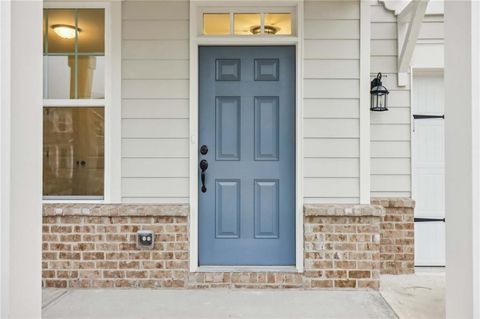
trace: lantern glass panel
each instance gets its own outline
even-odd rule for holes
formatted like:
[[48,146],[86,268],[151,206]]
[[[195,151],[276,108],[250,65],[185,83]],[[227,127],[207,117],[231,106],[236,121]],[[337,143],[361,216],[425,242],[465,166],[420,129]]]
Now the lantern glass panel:
[[388,91],[382,86],[377,86],[371,89],[371,108],[377,110],[386,110],[387,97],[387,93]]

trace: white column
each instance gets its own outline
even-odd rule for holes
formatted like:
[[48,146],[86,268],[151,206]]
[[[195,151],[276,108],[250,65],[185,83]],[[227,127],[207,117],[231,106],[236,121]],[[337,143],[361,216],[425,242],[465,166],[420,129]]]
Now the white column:
[[10,108],[5,106],[10,105],[10,49],[9,45],[10,41],[10,14],[11,10],[9,1],[1,1],[0,4],[0,146],[0,242],[0,318],[6,318],[8,313],[8,287],[9,247],[9,189],[10,182],[9,178],[10,164],[10,134],[9,130],[10,124]]
[[360,204],[370,204],[371,183],[370,167],[371,157],[370,146],[371,142],[370,133],[370,85],[370,58],[371,25],[370,8],[372,1],[359,1],[361,17],[360,18],[360,104],[360,152],[360,200]]
[[479,288],[480,284],[479,274],[480,270],[479,256],[480,252],[479,236],[480,226],[479,216],[480,198],[479,184],[480,178],[479,170],[480,132],[479,88],[480,66],[479,38],[480,34],[479,25],[480,18],[479,3],[475,1],[447,0],[445,4],[445,125],[446,151],[446,318],[480,318],[479,306],[480,302]]
[[41,179],[42,171],[42,14],[43,5],[42,1],[1,0],[1,7],[1,89],[0,93],[1,103],[0,136],[2,144],[0,160],[1,194],[0,200],[1,208],[1,309],[0,318],[41,318],[41,232],[42,220],[41,199],[42,183]]

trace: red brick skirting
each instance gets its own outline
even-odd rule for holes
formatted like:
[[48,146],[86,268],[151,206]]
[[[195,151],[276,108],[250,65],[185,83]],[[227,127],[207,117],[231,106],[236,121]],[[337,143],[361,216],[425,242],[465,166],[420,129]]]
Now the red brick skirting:
[[[413,225],[413,203],[409,208],[406,202],[400,207],[397,200],[372,202],[386,206],[387,216],[383,207],[375,205],[304,205],[304,272],[277,271],[269,272],[263,271],[189,272],[189,205],[135,205],[45,204],[43,215],[43,287],[54,287],[91,288],[95,287],[198,288],[220,287],[233,288],[379,288],[379,273],[394,270],[398,273],[406,273],[409,267],[413,268]],[[150,250],[136,248],[136,234],[137,230],[152,230],[155,235],[155,247]],[[394,253],[386,253],[393,249]]]
[[304,254],[305,272],[304,280],[309,288],[379,288],[380,262],[380,224],[384,212],[382,207],[365,205],[352,207],[345,205],[332,206],[320,205],[305,205],[305,235],[305,250]]
[[[95,288],[100,287],[142,287],[146,288],[167,287],[184,287],[187,281],[189,254],[188,227],[188,205],[79,205],[50,204],[44,205],[43,222],[43,287]],[[136,248],[136,231],[144,229],[152,230],[155,234],[155,247],[151,250],[144,250]]]
[[381,269],[381,274],[410,274],[414,273],[414,215],[415,201],[407,198],[377,198],[372,200],[372,205],[382,205],[385,209],[385,214],[381,226],[381,238],[380,247]]

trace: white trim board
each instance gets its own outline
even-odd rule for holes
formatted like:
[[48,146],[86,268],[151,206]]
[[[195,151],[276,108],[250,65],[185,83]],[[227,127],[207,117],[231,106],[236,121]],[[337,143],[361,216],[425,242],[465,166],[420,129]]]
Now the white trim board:
[[359,158],[360,164],[359,172],[360,192],[359,204],[370,204],[371,179],[370,174],[370,164],[371,160],[370,145],[370,98],[369,94],[370,90],[370,41],[371,27],[370,8],[372,1],[360,1],[360,85],[360,120],[360,130],[359,134],[360,138],[360,154]]
[[10,217],[9,219],[10,209],[10,153],[11,144],[10,127],[11,118],[10,109],[10,54],[11,32],[11,5],[10,1],[2,1],[0,4],[0,105],[3,105],[0,109],[0,142],[2,146],[0,149],[0,318],[7,318],[9,313],[9,304],[10,300],[9,293],[10,281],[9,283],[10,243]]
[[[199,272],[198,257],[198,124],[198,49],[200,45],[255,45],[259,46],[292,45],[296,46],[296,172],[296,261],[295,270],[303,273],[303,245],[304,241],[303,236],[303,1],[251,1],[247,3],[238,1],[219,1],[215,0],[205,1],[196,1],[190,1],[190,72],[189,76],[190,114],[189,128],[190,134],[190,183],[189,187],[190,193],[190,272]],[[257,36],[253,37],[245,36],[208,37],[199,35],[199,12],[209,6],[217,6],[216,11],[221,4],[228,10],[237,6],[247,7],[254,12],[263,10],[267,7],[275,8],[289,6],[296,9],[295,19],[292,19],[292,23],[296,23],[296,27],[291,28],[296,32],[296,36]]]

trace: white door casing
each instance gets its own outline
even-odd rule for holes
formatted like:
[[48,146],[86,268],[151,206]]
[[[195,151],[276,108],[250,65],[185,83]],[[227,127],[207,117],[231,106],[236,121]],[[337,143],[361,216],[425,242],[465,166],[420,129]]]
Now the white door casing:
[[[416,202],[415,217],[425,219],[443,219],[445,215],[445,159],[444,136],[444,118],[428,118],[426,119],[413,119],[412,132],[412,187],[413,197]],[[415,225],[415,266],[445,266],[445,221],[417,221]],[[421,73],[414,73],[412,93],[412,114],[417,115],[444,115],[444,99],[443,74],[439,72],[423,72]]]
[[[294,45],[296,49],[296,173],[295,179],[296,195],[296,216],[295,220],[296,234],[296,261],[295,270],[303,273],[303,142],[303,29],[303,0],[272,1],[267,3],[258,0],[250,2],[214,0],[191,0],[190,5],[190,52],[189,65],[190,69],[189,78],[190,111],[189,115],[190,119],[189,127],[190,135],[190,181],[189,185],[190,201],[190,272],[199,272],[198,254],[198,146],[198,98],[198,46],[219,45],[225,46],[234,45],[266,45],[271,46],[280,45]],[[201,18],[205,12],[234,12],[238,10],[242,12],[261,12],[274,12],[280,8],[290,7],[289,12],[293,12],[292,26],[295,34],[291,36],[260,37],[240,36],[231,35],[225,36],[202,36],[202,29]]]

